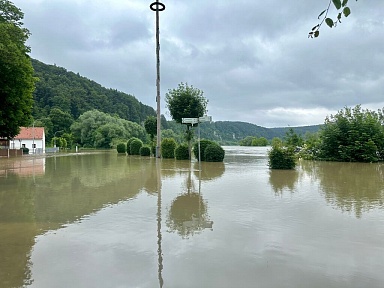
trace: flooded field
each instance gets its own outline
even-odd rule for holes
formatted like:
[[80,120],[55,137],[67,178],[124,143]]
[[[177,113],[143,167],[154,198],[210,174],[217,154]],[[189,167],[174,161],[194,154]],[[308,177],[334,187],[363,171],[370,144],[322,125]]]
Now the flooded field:
[[341,163],[301,161],[293,171],[268,170],[267,148],[247,147],[225,147],[226,155],[223,163],[202,163],[200,171],[197,162],[117,155],[115,151],[56,155],[44,157],[0,158],[0,287],[149,287],[293,287],[379,288],[384,286],[384,164]]

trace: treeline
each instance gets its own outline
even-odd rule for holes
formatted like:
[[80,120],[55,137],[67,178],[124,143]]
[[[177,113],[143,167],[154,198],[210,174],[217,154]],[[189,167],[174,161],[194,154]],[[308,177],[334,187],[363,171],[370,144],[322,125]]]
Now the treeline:
[[[33,95],[34,99],[33,116],[35,126],[44,126],[46,130],[46,138],[50,144],[52,137],[71,133],[71,126],[80,116],[89,111],[96,111],[108,114],[113,117],[133,122],[142,125],[148,116],[156,116],[155,110],[151,107],[143,104],[133,96],[113,89],[108,89],[93,81],[55,65],[48,65],[32,58],[35,75],[39,80],[36,84],[36,88]],[[249,136],[258,138],[262,137],[270,141],[275,137],[283,138],[288,128],[265,128],[254,124],[236,121],[217,121],[210,123],[200,123],[201,138],[212,140],[223,145],[239,145],[239,141]],[[167,121],[163,115],[161,118],[162,136],[174,138],[179,142],[183,141],[185,129],[185,125],[181,125],[172,121]],[[295,132],[301,135],[308,131],[317,131],[320,125],[304,127],[296,127]],[[93,143],[102,143],[92,139],[88,142],[84,142],[87,146]],[[195,135],[197,131],[195,126]]]
[[353,108],[346,107],[334,115],[325,118],[325,123],[319,132],[307,134],[305,138],[298,135],[291,128],[284,138],[285,139],[279,141],[276,137],[272,142],[272,150],[270,154],[270,164],[271,168],[284,169],[289,169],[294,168],[295,158],[299,158],[309,160],[336,161],[347,162],[375,162],[384,161],[384,115],[383,110],[373,111],[366,109],[362,109],[359,104]]

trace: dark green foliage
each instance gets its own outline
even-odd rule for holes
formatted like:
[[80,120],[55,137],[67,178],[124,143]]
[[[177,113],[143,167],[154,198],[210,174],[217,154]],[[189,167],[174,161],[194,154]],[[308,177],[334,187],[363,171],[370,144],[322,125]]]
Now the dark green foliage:
[[22,147],[21,149],[23,152],[22,151],[23,155],[25,155],[29,154],[29,148],[25,147]]
[[189,154],[188,145],[184,144],[180,144],[182,145],[177,146],[175,150],[175,156],[177,160],[188,160],[189,158]]
[[0,137],[11,139],[18,134],[20,130],[20,126],[29,126],[31,123],[31,115],[33,103],[33,98],[32,94],[36,80],[33,76],[33,70],[30,58],[27,54],[31,51],[25,44],[29,36],[29,31],[22,27],[23,14],[20,9],[14,6],[12,2],[11,1],[0,1]]
[[289,130],[287,131],[283,142],[285,146],[294,147],[301,147],[303,144],[303,140],[300,135],[296,134],[293,128],[289,128]]
[[72,125],[71,129],[73,136],[73,141],[83,146],[98,148],[111,148],[117,146],[115,145],[131,137],[136,137],[143,140],[147,137],[143,127],[136,123],[95,110],[90,110],[81,115]]
[[148,116],[144,123],[144,126],[146,131],[150,136],[151,141],[153,141],[154,136],[157,134],[157,118],[153,116]]
[[[166,105],[169,110],[172,119],[181,124],[182,122],[182,118],[195,118],[203,116],[206,112],[208,101],[203,95],[203,91],[202,91],[187,84],[182,83],[175,89],[169,89],[165,96]],[[191,124],[188,124],[189,127]]]
[[130,155],[140,155],[140,150],[143,145],[143,142],[141,140],[137,139],[133,140],[130,144]]
[[320,152],[319,158],[324,160],[353,162],[375,162],[384,160],[384,129],[382,125],[384,117],[381,109],[377,112],[366,110],[362,110],[360,105],[352,109],[347,107],[343,110],[339,111],[336,115],[326,118],[324,127],[320,134]]
[[266,146],[269,144],[268,141],[265,137],[261,137],[259,138],[255,136],[248,136],[243,139],[239,141],[239,145],[242,146]]
[[[201,139],[200,142],[200,153],[201,161],[205,161],[205,156],[204,152],[206,147],[211,144],[213,144],[216,142],[209,140],[205,139]],[[196,159],[199,159],[199,142],[196,142],[193,147],[193,152]]]
[[118,144],[117,144],[116,148],[118,153],[124,153],[125,155],[126,151],[126,144],[124,143],[120,143]]
[[276,146],[272,146],[272,148],[268,153],[269,160],[268,164],[271,169],[294,169],[296,165],[295,156],[295,155],[294,151],[292,147],[286,147],[278,145],[274,145]]
[[[329,0],[329,2],[327,8],[325,9],[319,14],[318,19],[320,20],[319,24],[315,25],[311,30],[309,33],[308,38],[316,38],[319,36],[319,32],[320,28],[324,22],[326,23],[328,27],[333,28],[331,27],[336,27],[338,23],[341,23],[342,16],[347,17],[351,14],[351,10],[350,9],[347,5],[348,4],[348,0]],[[333,7],[336,8],[337,12],[337,17],[334,19],[328,17],[328,14],[332,6],[331,7],[331,2],[333,3]]]
[[175,156],[175,150],[177,145],[176,141],[172,138],[164,138],[161,142],[161,154],[163,158],[174,158]]
[[36,75],[40,80],[36,85],[36,89],[34,93],[35,104],[33,114],[34,118],[38,119],[49,116],[50,112],[52,108],[58,108],[64,112],[69,113],[73,119],[76,119],[82,114],[90,110],[96,109],[102,112],[117,116],[123,119],[138,123],[142,123],[149,116],[155,116],[156,112],[152,107],[145,105],[138,101],[134,96],[120,92],[114,89],[108,89],[93,81],[55,65],[48,65],[36,60],[32,60],[32,64]]
[[151,148],[147,145],[145,145],[141,147],[139,152],[141,156],[150,156],[151,154]]
[[128,155],[132,155],[130,146],[133,141],[135,140],[139,140],[139,139],[135,137],[130,137],[132,138],[128,139],[126,147],[127,147],[127,151]]
[[207,146],[204,151],[204,157],[206,162],[223,162],[225,154],[225,152],[223,148],[219,145],[215,143]]

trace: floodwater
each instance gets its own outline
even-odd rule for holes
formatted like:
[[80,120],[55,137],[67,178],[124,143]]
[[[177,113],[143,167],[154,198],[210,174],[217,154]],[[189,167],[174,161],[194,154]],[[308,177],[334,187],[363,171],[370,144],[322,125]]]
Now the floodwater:
[[268,170],[267,148],[245,147],[225,147],[226,155],[223,163],[202,163],[201,170],[197,162],[180,161],[117,155],[115,151],[56,155],[43,158],[28,156],[20,158],[0,158],[0,287],[103,287],[293,287],[338,287],[384,287],[384,164],[342,163],[300,161],[294,171]]

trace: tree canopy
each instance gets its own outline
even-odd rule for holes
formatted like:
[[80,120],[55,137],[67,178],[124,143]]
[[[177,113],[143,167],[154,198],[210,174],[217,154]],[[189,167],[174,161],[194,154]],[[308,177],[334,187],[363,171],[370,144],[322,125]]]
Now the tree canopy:
[[[172,119],[178,123],[182,123],[182,118],[195,118],[202,117],[206,112],[208,101],[203,95],[203,91],[188,85],[187,83],[180,83],[177,88],[173,89],[169,89],[165,96],[166,106],[169,110]],[[191,127],[191,124],[186,125]]]
[[92,110],[86,112],[79,117],[78,120],[73,123],[71,127],[71,131],[74,137],[74,141],[85,147],[104,148],[109,148],[132,137],[136,137],[142,140],[146,140],[146,136],[144,128],[138,124],[115,116],[115,117],[97,110]]
[[5,0],[0,0],[0,137],[11,139],[18,134],[21,126],[25,126],[30,125],[33,102],[33,93],[36,80],[33,75],[33,69],[30,58],[27,54],[31,50],[25,43],[29,36],[29,31],[21,26],[24,24],[21,21],[24,16],[20,9],[14,6],[12,2]]
[[320,158],[325,160],[355,162],[375,162],[384,160],[384,130],[383,126],[384,122],[383,111],[378,109],[378,112],[363,109],[358,105],[352,109],[347,107],[339,111],[336,115],[325,118],[325,124],[320,134]]

